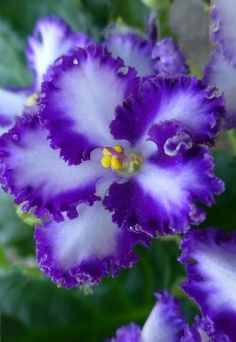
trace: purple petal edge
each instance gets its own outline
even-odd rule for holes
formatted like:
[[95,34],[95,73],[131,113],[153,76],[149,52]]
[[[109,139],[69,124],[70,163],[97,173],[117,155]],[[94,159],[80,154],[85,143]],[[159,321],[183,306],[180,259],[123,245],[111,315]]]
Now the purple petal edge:
[[[202,269],[204,261],[203,255],[207,260],[211,256],[212,261],[218,254],[218,259],[216,259],[217,265],[222,261],[221,272],[223,268],[226,273],[229,272],[229,277],[235,267],[234,258],[236,255],[236,232],[226,234],[226,233],[215,228],[207,228],[209,229],[194,230],[186,234],[180,244],[182,254],[179,260],[185,266],[187,273],[187,281],[181,284],[183,289],[199,306],[204,316],[208,317],[213,321],[215,328],[215,333],[221,336],[225,335],[229,337],[229,341],[234,341],[236,338],[235,321],[236,317],[236,311],[234,307],[234,301],[229,300],[230,294],[223,288],[229,286],[223,283],[228,279],[222,279],[222,283],[216,283],[212,284],[211,280],[214,266],[209,265],[209,268]],[[215,302],[217,293],[217,303]],[[226,267],[229,267],[228,272]],[[207,258],[204,256],[208,254]],[[220,290],[222,286],[222,291]]]

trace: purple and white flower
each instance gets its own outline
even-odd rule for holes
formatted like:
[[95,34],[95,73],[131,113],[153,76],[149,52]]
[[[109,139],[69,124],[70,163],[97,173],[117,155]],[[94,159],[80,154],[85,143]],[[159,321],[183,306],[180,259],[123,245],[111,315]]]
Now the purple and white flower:
[[132,323],[126,326],[119,328],[116,333],[116,337],[108,340],[106,342],[172,342],[179,342],[183,334],[184,328],[184,320],[179,303],[171,294],[166,291],[166,292],[156,294],[157,303],[155,305],[145,323],[142,329],[136,324]]
[[116,30],[112,30],[105,41],[105,45],[112,54],[114,58],[118,57],[122,58],[126,66],[135,68],[137,70],[138,76],[143,77],[153,76],[157,74],[160,74],[164,76],[174,76],[182,74],[189,74],[189,68],[182,53],[179,48],[170,37],[162,39],[158,41],[158,29],[156,23],[156,18],[150,15],[147,21],[147,29],[148,33],[146,37],[136,32],[113,32]]
[[234,0],[212,0],[211,16],[212,18],[211,35],[214,42],[218,45],[212,53],[209,63],[206,68],[205,71],[204,79],[206,83],[213,83],[224,93],[226,109],[226,129],[236,128],[236,101],[235,97],[236,87],[236,38],[235,34],[236,30],[236,24],[235,20],[236,10],[236,4]]
[[62,20],[51,17],[46,17],[41,19],[37,23],[33,35],[29,37],[28,45],[26,51],[26,57],[29,67],[33,72],[34,80],[32,86],[27,88],[10,88],[0,89],[0,134],[7,132],[14,124],[17,117],[22,115],[24,111],[29,110],[29,107],[35,105],[41,85],[44,76],[48,70],[49,66],[59,57],[70,51],[75,47],[84,47],[92,41],[88,37],[81,33],[73,33],[68,25]]
[[122,73],[124,65],[121,59],[115,59],[103,48],[91,45],[86,49],[77,49],[73,53],[58,60],[48,73],[47,81],[43,83],[40,103],[41,109],[39,117],[27,115],[19,119],[15,127],[1,138],[2,183],[5,190],[9,189],[18,203],[24,203],[24,210],[32,210],[42,219],[51,214],[52,220],[37,228],[35,233],[38,261],[43,273],[51,277],[54,282],[65,287],[71,287],[84,282],[97,283],[104,275],[115,274],[122,267],[130,267],[136,259],[132,246],[138,243],[147,244],[150,238],[159,235],[186,232],[191,224],[198,225],[205,217],[204,210],[196,204],[201,203],[209,206],[214,203],[214,196],[223,191],[223,184],[213,173],[213,162],[207,146],[194,143],[211,143],[216,135],[223,112],[222,97],[214,97],[214,89],[204,88],[200,81],[188,76],[171,79],[159,77],[147,80],[141,85],[134,68]]
[[236,341],[235,321],[236,317],[236,300],[234,288],[235,288],[236,276],[236,233],[226,234],[221,231],[214,228],[200,230],[194,230],[186,234],[181,243],[182,255],[180,260],[186,267],[188,279],[181,285],[184,290],[199,306],[204,316],[207,316],[214,323],[214,332],[220,336],[226,335],[229,339],[221,340],[219,339],[215,341]]

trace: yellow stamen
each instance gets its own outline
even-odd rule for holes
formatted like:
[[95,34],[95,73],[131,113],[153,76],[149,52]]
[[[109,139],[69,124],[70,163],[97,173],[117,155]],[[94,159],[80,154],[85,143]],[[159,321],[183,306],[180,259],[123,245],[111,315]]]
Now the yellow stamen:
[[123,153],[124,151],[123,147],[120,145],[116,145],[115,147],[114,145],[114,149],[116,152]]
[[138,171],[140,168],[143,161],[143,157],[140,155],[130,151],[128,154],[125,153],[124,148],[120,145],[116,145],[112,147],[103,148],[103,155],[101,159],[101,165],[105,168],[110,168],[114,171],[116,171],[121,175],[125,175],[132,174]]
[[31,106],[35,105],[39,95],[38,93],[35,93],[33,94],[27,98],[26,102],[26,106]]
[[111,161],[111,167],[113,170],[117,170],[115,171],[121,170],[123,164],[121,160],[115,156],[112,156]]
[[111,166],[111,162],[112,156],[110,155],[104,155],[101,160],[101,163],[104,168],[109,168]]
[[[114,147],[110,149],[106,148],[103,149],[103,156],[101,160],[101,163],[104,168],[109,168],[110,166],[113,170],[117,170],[117,171],[121,169],[123,164],[122,161],[116,153],[117,151],[119,155],[120,154],[123,153],[124,150],[122,146],[120,145],[115,145]],[[112,152],[113,151],[115,152]]]

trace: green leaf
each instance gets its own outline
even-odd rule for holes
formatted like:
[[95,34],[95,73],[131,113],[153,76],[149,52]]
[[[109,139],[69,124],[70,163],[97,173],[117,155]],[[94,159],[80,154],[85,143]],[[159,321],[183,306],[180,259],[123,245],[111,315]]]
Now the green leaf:
[[230,129],[232,130],[228,130],[227,133],[228,142],[235,157],[236,155],[236,133],[234,129]]
[[[36,21],[43,16],[57,16],[65,20],[69,24],[71,25],[74,30],[80,30],[91,34],[95,37],[101,35],[97,28],[101,28],[101,17],[104,16],[104,7],[100,6],[97,11],[96,5],[99,1],[95,1],[94,9],[90,11],[90,1],[84,5],[82,0],[60,0],[60,3],[56,0],[34,0],[33,6],[31,0],[21,0],[21,11],[24,15],[23,20],[16,10],[19,5],[18,0],[12,0],[4,3],[0,8],[2,16],[6,18],[14,29],[21,34],[25,36],[31,34]],[[101,1],[103,4],[105,1]]]
[[146,15],[147,16],[149,14],[149,10],[142,4],[140,0],[130,0],[122,1],[116,0],[115,3],[114,13],[113,16],[113,20],[118,18],[120,17],[129,25],[138,28],[144,28]]
[[10,317],[2,313],[1,314],[1,340],[5,342],[11,342],[18,341],[19,336],[21,336],[26,333],[27,329],[26,328],[22,323],[17,320]]
[[141,0],[145,5],[152,9],[156,10],[160,8],[167,7],[170,5],[170,0]]
[[35,0],[32,7],[32,0],[21,0],[21,12],[24,13],[24,20],[20,17],[15,9],[18,7],[18,0],[13,0],[4,3],[4,6],[0,5],[0,8],[2,17],[6,18],[15,31],[25,36],[31,34],[36,20],[43,16],[50,15],[59,16],[70,24],[74,30],[80,30],[99,40],[103,35],[105,27],[112,21],[116,21],[117,18],[121,18],[128,24],[135,27],[144,27],[144,21],[145,17],[148,13],[148,9],[138,0],[128,0],[124,1],[116,0],[111,1],[109,0],[61,0],[59,4],[57,0]]
[[3,248],[0,244],[0,268],[4,267],[8,265],[8,261],[5,255],[5,253]]
[[0,20],[0,86],[22,86],[27,85],[30,80],[29,73],[25,67],[24,58],[24,43],[20,37],[14,32],[12,30],[8,24]]
[[[90,312],[90,308],[75,300],[72,292],[67,292],[58,288],[52,284],[46,279],[39,275],[38,272],[33,269],[25,271],[15,268],[2,268],[0,271],[0,302],[2,311],[6,314],[19,320],[26,325],[35,327],[48,326],[55,324],[68,324],[82,319],[85,320]],[[79,306],[81,310],[78,310]]]
[[[65,338],[73,340],[73,336],[82,341],[101,341],[112,335],[119,326],[134,321],[143,324],[155,302],[153,293],[160,290],[171,289],[178,279],[183,279],[184,271],[182,267],[176,260],[179,253],[176,241],[162,239],[153,242],[150,249],[138,248],[140,260],[131,270],[124,270],[114,279],[108,278],[103,280],[101,284],[93,289],[93,295],[85,295],[82,290],[66,290],[58,288],[47,279],[39,275],[37,269],[5,267],[0,270],[0,306],[4,315],[20,322],[27,327],[27,332],[21,331],[19,338],[23,341],[38,341],[42,340],[47,341],[58,338]],[[191,318],[193,310],[190,302],[186,310]]]
[[24,16],[20,16],[16,9],[19,4],[18,0],[11,0],[1,5],[1,13],[2,17],[6,18],[16,32],[20,33],[25,35],[31,33],[34,26],[36,20],[40,17],[48,15],[56,15],[60,16],[66,20],[70,22],[74,21],[75,22],[79,12],[79,8],[80,1],[75,0],[69,1],[65,0],[61,0],[59,4],[57,0],[34,0],[34,4],[29,0],[21,0],[20,6],[21,12]]
[[22,242],[29,237],[32,237],[31,229],[23,223],[20,219],[16,214],[16,207],[13,203],[12,198],[1,190],[0,193],[0,204],[1,202],[0,209],[0,244],[7,246],[11,246]]
[[188,66],[189,64],[190,70],[190,74],[195,76],[200,79],[201,77],[202,79],[202,71],[196,64],[189,60],[187,62]]
[[235,208],[236,188],[236,158],[225,151],[214,151],[214,157],[216,165],[216,173],[225,183],[225,191],[221,196],[217,197],[216,204],[207,210],[207,219],[202,226],[204,227],[211,226],[215,226],[228,231],[235,229],[236,225],[236,212]]

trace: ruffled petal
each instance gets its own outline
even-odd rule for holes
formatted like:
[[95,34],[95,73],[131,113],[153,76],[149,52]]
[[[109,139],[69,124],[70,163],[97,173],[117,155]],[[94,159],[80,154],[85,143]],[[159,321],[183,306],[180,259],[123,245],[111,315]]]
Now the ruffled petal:
[[212,53],[210,61],[208,65],[205,70],[204,81],[208,83],[212,83],[216,85],[224,94],[226,110],[226,128],[236,128],[236,99],[235,95],[236,91],[236,68],[225,59],[221,51],[218,49]]
[[235,0],[212,0],[212,12],[211,10],[212,22],[211,32],[214,41],[219,44],[221,48],[226,59],[230,62],[236,66],[236,39],[235,35],[236,29],[236,23],[235,19],[236,15],[236,4]]
[[204,315],[209,316],[215,325],[215,329],[217,333],[228,335],[231,341],[236,341],[236,335],[235,325],[236,315],[236,299],[235,295],[236,273],[236,233],[226,235],[221,231],[214,228],[209,229],[199,230],[189,232],[184,238],[181,243],[182,255],[180,260],[186,267],[188,279],[182,286],[184,290],[190,297],[194,299],[201,309]]
[[91,41],[87,36],[81,33],[73,33],[68,25],[62,20],[57,18],[51,17],[44,17],[37,22],[33,35],[29,37],[27,50],[26,51],[26,56],[30,67],[35,74],[35,89],[39,90],[45,74],[49,66],[59,57],[67,53],[71,50],[76,47],[84,47],[90,43]]
[[189,74],[189,68],[186,63],[186,61],[180,49],[174,42],[172,38],[165,38],[156,43],[152,51],[152,58],[156,72],[165,76],[175,76],[181,74]]
[[79,202],[87,202],[91,204],[98,198],[95,193],[96,189],[95,185],[105,176],[105,180],[109,179],[109,172],[103,168],[97,160],[89,160],[77,166],[69,166],[60,156],[59,151],[51,148],[47,139],[48,131],[42,129],[38,119],[29,117],[22,117],[11,131],[3,136],[0,143],[0,155],[3,168],[1,177],[5,190],[10,189],[11,193],[15,196],[16,203],[26,202],[25,209],[33,208],[40,217],[47,211],[53,214],[55,219],[62,219],[60,211],[66,211],[70,217],[77,216],[76,207]]
[[14,124],[17,117],[23,114],[24,107],[26,103],[27,97],[29,96],[30,90],[22,89],[15,89],[17,90],[9,89],[0,89],[0,135],[8,131]]
[[177,300],[168,292],[156,294],[157,302],[151,313],[147,319],[143,327],[141,335],[141,342],[179,342],[181,337],[183,333],[184,325],[184,321],[180,306]]
[[[103,276],[115,276],[118,271],[124,267],[131,267],[133,263],[137,260],[137,256],[132,250],[133,246],[141,240],[141,235],[132,233],[119,229],[117,225],[113,223],[111,213],[105,210],[101,201],[96,201],[93,206],[89,206],[82,204],[78,207],[79,217],[73,220],[67,219],[59,223],[53,222],[49,223],[42,227],[37,227],[35,233],[37,257],[39,265],[43,273],[51,278],[58,285],[66,288],[70,288],[85,283],[96,284]],[[143,241],[147,241],[145,236]]]
[[130,69],[125,75],[120,70],[123,66],[123,62],[119,59],[114,60],[107,51],[101,47],[89,46],[86,50],[80,49],[74,51],[73,55],[62,58],[55,66],[52,73],[52,80],[43,84],[43,96],[42,103],[43,105],[42,116],[51,134],[51,138],[54,145],[60,148],[63,155],[70,163],[76,164],[83,160],[89,159],[90,151],[96,147],[110,146],[115,142],[110,132],[109,125],[115,116],[115,109],[129,94],[135,90],[138,80],[135,76],[135,71]]
[[119,57],[122,58],[126,66],[132,67],[136,69],[139,76],[142,77],[153,75],[155,73],[154,66],[151,58],[152,50],[152,43],[134,33],[128,33],[117,33],[112,35],[106,40],[105,44],[107,48],[112,54],[113,57],[115,58]]
[[115,337],[111,339],[107,339],[105,342],[142,342],[141,339],[141,330],[139,326],[138,325],[134,323],[130,323],[129,325],[125,326],[122,327],[117,330],[116,335]]
[[221,120],[224,113],[224,104],[223,97],[217,97],[216,87],[205,87],[201,81],[193,77],[182,76],[173,79],[169,78],[159,77],[144,82],[138,96],[132,96],[125,102],[123,106],[118,107],[116,119],[111,123],[111,131],[116,139],[127,139],[135,144],[139,139],[146,139],[149,128],[155,123],[159,123],[168,120],[177,120],[187,128],[191,133],[194,142],[201,143],[209,143],[214,139],[220,128]]
[[206,146],[193,146],[188,132],[184,129],[176,121],[170,121],[162,124],[153,126],[150,132],[150,139],[156,143],[157,147],[156,154],[143,161],[140,170],[135,174],[133,178],[122,184],[116,183],[112,184],[107,195],[104,200],[106,208],[113,212],[113,217],[116,222],[128,229],[142,231],[144,231],[153,236],[157,234],[173,234],[184,232],[189,229],[190,224],[197,225],[203,221],[205,217],[204,210],[197,206],[197,203],[202,203],[208,206],[213,204],[215,195],[221,193],[224,189],[223,183],[214,175],[213,170],[214,166],[212,158]]
[[192,326],[190,327],[186,325],[184,330],[184,334],[180,341],[183,342],[230,342],[230,341],[226,335],[218,334],[215,331],[214,323],[211,321],[209,317],[205,317],[201,318],[200,317],[196,317],[194,322]]

